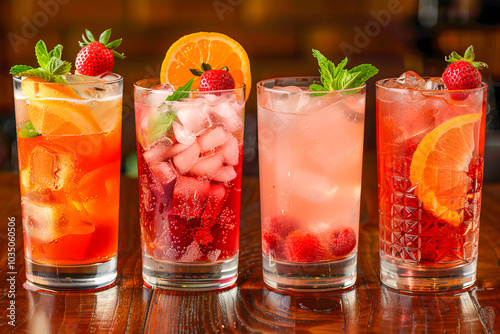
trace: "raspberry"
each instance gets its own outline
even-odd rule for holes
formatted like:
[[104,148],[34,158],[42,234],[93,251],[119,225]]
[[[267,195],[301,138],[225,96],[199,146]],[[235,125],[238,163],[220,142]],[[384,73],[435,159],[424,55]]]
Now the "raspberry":
[[311,263],[326,260],[328,257],[327,251],[322,246],[318,237],[314,234],[304,232],[300,230],[296,230],[288,235],[284,245],[286,258],[290,261],[295,262],[307,262]]
[[349,227],[341,231],[334,231],[331,236],[328,245],[329,250],[332,255],[339,257],[345,256],[352,252],[356,245],[356,234],[352,228]]
[[271,217],[267,217],[264,221],[262,225],[263,231],[269,231],[285,239],[289,233],[297,229],[297,222],[293,219],[289,218],[285,216],[275,216]]
[[283,243],[283,239],[278,235],[272,232],[268,231],[263,233],[262,238],[262,245],[263,253],[266,255],[279,260],[284,260]]

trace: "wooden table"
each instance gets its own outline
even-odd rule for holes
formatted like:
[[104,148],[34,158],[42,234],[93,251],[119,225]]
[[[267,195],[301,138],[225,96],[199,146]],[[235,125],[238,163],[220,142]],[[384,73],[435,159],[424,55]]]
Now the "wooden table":
[[[450,293],[428,294],[407,294],[388,289],[379,281],[377,188],[374,158],[366,157],[364,169],[358,264],[358,278],[355,287],[341,292],[317,294],[292,294],[271,289],[262,284],[258,179],[254,177],[244,178],[243,184],[239,276],[236,286],[222,291],[203,293],[178,292],[145,288],[142,283],[137,180],[124,178],[122,182],[118,268],[118,278],[114,287],[98,292],[49,293],[38,291],[25,283],[18,178],[16,174],[0,173],[0,256],[1,260],[0,333],[18,332],[41,333],[123,333],[193,333],[246,332],[313,333],[359,332],[484,333],[500,332],[500,184],[484,185],[477,282],[471,289]],[[15,328],[8,324],[9,290],[7,260],[7,226],[9,217],[15,217],[17,232],[16,250],[15,309]]]

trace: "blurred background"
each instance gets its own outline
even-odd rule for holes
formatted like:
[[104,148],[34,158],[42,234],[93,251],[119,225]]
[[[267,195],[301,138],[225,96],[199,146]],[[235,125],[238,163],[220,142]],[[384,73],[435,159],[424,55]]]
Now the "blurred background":
[[163,58],[170,45],[183,35],[199,31],[217,31],[228,35],[240,42],[248,53],[251,63],[253,87],[246,109],[244,159],[244,173],[256,175],[258,171],[256,132],[256,102],[255,83],[264,79],[281,76],[317,75],[317,63],[311,54],[311,48],[316,48],[336,63],[348,55],[350,67],[363,63],[371,63],[380,69],[379,74],[368,82],[365,141],[366,150],[375,151],[375,81],[388,77],[397,77],[408,69],[427,76],[440,76],[446,66],[444,56],[455,50],[461,54],[473,43],[478,60],[488,63],[489,67],[482,72],[484,81],[488,82],[488,118],[486,146],[485,180],[500,182],[500,128],[498,108],[500,101],[500,0],[360,0],[342,1],[320,0],[309,1],[299,0],[110,0],[106,1],[48,0],[1,0],[0,5],[0,36],[2,48],[0,57],[0,169],[17,170],[14,110],[12,80],[8,72],[10,67],[17,64],[36,65],[34,46],[42,38],[50,48],[59,43],[64,46],[63,59],[73,62],[79,50],[78,43],[85,28],[98,35],[107,28],[112,28],[112,39],[123,37],[124,43],[117,49],[128,57],[124,60],[115,60],[114,72],[124,76],[123,115],[123,172],[134,174],[135,132],[133,112],[133,82],[144,78],[158,76]]

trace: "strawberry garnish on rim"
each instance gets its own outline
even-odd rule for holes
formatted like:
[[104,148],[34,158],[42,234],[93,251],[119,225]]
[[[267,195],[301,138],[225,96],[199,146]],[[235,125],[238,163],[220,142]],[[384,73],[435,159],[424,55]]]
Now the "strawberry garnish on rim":
[[[447,57],[445,57],[445,60],[450,63],[442,74],[442,78],[448,90],[460,90],[477,88],[481,85],[482,79],[481,73],[478,71],[489,66],[483,62],[474,61],[475,56],[472,44],[466,51],[463,57],[459,55],[454,51]],[[456,100],[464,100],[469,95],[462,92],[451,93],[451,97]]]
[[92,33],[86,29],[85,31],[85,35],[82,34],[83,42],[79,42],[81,49],[76,58],[75,65],[77,73],[80,74],[90,76],[95,76],[111,72],[114,65],[114,58],[115,56],[121,59],[125,58],[124,53],[120,54],[113,49],[117,48],[122,42],[122,39],[120,39],[109,42],[111,33],[111,29],[104,31],[100,36],[98,41],[96,41]]
[[200,83],[198,89],[200,91],[211,91],[220,90],[235,89],[235,82],[233,76],[229,72],[229,70],[226,66],[219,70],[214,70],[209,64],[203,63],[201,65],[201,70],[195,69],[190,69],[191,73],[197,76],[200,76]]

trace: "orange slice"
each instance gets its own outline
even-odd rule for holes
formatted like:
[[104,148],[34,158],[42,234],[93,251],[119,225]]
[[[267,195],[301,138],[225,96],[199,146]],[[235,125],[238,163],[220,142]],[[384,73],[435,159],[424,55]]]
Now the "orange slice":
[[237,87],[246,84],[246,99],[248,98],[251,88],[251,77],[249,60],[245,50],[239,43],[224,34],[209,32],[198,32],[183,37],[176,41],[168,50],[162,64],[160,76],[161,83],[169,83],[177,88],[183,86],[192,78],[194,78],[193,88],[198,88],[200,77],[192,74],[189,69],[201,69],[201,63],[203,62],[210,65],[214,69],[220,69],[225,66],[228,68],[234,79]]
[[26,77],[22,82],[22,90],[24,96],[34,98],[34,97],[43,98],[59,98],[78,99],[82,98],[71,88],[67,86],[61,85],[54,83],[50,83],[40,78],[36,77]]
[[471,186],[471,179],[467,175],[469,164],[473,156],[475,145],[475,129],[481,119],[482,113],[459,116],[454,118],[440,125],[425,136],[418,146],[413,156],[410,171],[410,181],[415,187],[415,192],[423,204],[424,208],[433,212],[437,218],[438,217],[457,226],[463,218],[463,209],[467,192]]
[[40,134],[47,135],[87,134],[93,134],[102,132],[99,125],[92,115],[89,108],[87,106],[65,100],[28,98],[29,103],[28,108],[30,118],[34,127]]

